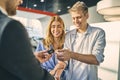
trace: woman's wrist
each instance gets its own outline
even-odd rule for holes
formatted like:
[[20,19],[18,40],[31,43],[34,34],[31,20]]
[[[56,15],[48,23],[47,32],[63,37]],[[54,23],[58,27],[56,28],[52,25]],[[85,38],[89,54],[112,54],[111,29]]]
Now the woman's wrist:
[[54,76],[56,72],[57,71],[53,69],[53,71],[52,69],[49,73]]

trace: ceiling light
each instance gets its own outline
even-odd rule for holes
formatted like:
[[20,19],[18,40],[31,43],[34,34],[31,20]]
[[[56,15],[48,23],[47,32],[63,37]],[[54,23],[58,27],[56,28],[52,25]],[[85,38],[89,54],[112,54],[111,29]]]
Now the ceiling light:
[[113,15],[109,16],[104,16],[104,19],[108,21],[120,21],[120,15]]
[[35,7],[37,7],[37,4],[32,5]]
[[71,6],[67,6],[67,9],[71,8],[69,7]]
[[97,9],[98,13],[102,14],[103,15],[120,15],[120,1],[118,0],[101,0],[103,1],[99,1],[97,4]]
[[97,4],[97,12],[100,14],[104,15],[105,20],[110,21],[118,21],[119,20],[120,22],[120,1],[118,0],[101,0],[103,1],[99,1]]
[[60,8],[58,11],[59,12],[61,12]]
[[44,2],[44,0],[40,0],[40,2]]

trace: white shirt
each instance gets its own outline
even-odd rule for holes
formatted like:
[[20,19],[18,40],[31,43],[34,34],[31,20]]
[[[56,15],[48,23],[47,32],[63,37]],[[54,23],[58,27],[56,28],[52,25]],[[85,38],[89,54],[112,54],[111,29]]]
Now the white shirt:
[[[71,77],[71,80],[87,80],[88,67],[87,64],[81,62],[76,60],[73,60],[73,65],[74,67],[73,68],[72,76],[75,76],[78,75],[78,74],[81,75],[81,77],[76,77],[76,79],[74,79],[74,77]],[[74,52],[82,52],[83,49],[82,50],[80,45],[82,44],[82,41],[84,37],[84,34],[80,33],[77,32],[76,38],[73,45]],[[78,70],[77,68],[79,68]],[[77,69],[77,70],[76,70]]]
[[[85,54],[90,54],[95,55],[96,58],[99,63],[103,62],[104,60],[104,53],[103,55],[105,44],[106,46],[105,34],[104,30],[100,28],[94,27],[88,25],[87,31],[80,36],[78,36],[82,38],[78,38],[77,31],[76,29],[72,30],[68,32],[67,33],[65,37],[65,41],[64,48],[67,49],[68,49],[74,52]],[[68,73],[66,73],[66,74],[67,79],[65,80],[98,80],[97,69],[97,65],[92,65],[84,63],[81,62],[73,59],[70,59],[70,60],[68,64]]]

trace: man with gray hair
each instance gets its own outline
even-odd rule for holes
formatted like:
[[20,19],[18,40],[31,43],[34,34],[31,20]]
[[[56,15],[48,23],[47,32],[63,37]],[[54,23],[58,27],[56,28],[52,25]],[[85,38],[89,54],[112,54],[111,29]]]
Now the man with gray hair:
[[105,37],[105,33],[103,29],[96,27],[90,26],[87,22],[88,16],[89,18],[88,8],[84,2],[81,2],[79,1],[75,3],[71,9],[69,9],[69,12],[71,15],[73,23],[74,24],[76,28],[66,33],[65,41],[64,45],[64,49],[60,50],[56,50],[58,59],[64,61],[68,61],[68,73],[66,75],[67,79],[65,80],[98,80],[97,70],[97,66],[102,62],[104,61],[104,50],[106,43]]

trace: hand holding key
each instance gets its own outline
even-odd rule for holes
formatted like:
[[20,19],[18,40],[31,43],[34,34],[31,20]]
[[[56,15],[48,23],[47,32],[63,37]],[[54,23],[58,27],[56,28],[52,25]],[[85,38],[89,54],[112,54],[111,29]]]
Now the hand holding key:
[[51,56],[52,55],[48,54],[48,50],[46,50],[42,51],[34,52],[35,57],[42,63],[49,60]]

